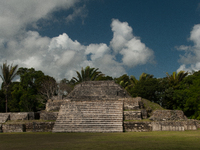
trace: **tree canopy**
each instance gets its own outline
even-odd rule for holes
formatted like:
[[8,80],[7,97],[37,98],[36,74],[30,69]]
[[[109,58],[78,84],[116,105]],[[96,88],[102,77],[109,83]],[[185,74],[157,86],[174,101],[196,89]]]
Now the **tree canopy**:
[[[183,71],[177,72],[179,73],[174,72],[171,74],[166,73],[166,76],[162,78],[156,78],[152,75],[143,72],[137,80],[133,75],[129,75],[125,74],[114,79],[110,76],[106,76],[100,71],[96,68],[90,68],[88,65],[86,68],[82,68],[80,72],[76,71],[77,77],[73,77],[69,79],[64,78],[58,83],[53,77],[46,75],[41,71],[37,71],[33,68],[19,68],[17,72],[17,66],[9,66],[5,62],[1,68],[2,72],[1,77],[3,81],[2,87],[0,91],[0,111],[4,113],[6,109],[5,100],[6,98],[8,101],[7,106],[9,111],[13,112],[26,111],[37,111],[45,109],[45,104],[47,100],[56,95],[60,94],[65,96],[72,91],[75,85],[80,83],[84,81],[103,80],[113,80],[122,87],[133,97],[139,96],[143,98],[147,99],[153,102],[157,103],[166,109],[176,109],[183,110],[186,116],[190,118],[196,119],[200,119],[200,71],[193,72],[193,74],[189,74]],[[15,75],[19,75],[21,81],[17,82],[11,82]]]

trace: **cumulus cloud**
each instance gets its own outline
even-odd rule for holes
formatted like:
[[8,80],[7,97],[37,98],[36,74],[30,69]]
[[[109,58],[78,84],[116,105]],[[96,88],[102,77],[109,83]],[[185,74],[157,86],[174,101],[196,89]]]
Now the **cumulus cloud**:
[[[92,43],[88,45],[84,45],[77,41],[72,39],[65,33],[52,38],[42,36],[36,31],[27,31],[25,28],[31,24],[35,26],[40,19],[46,19],[50,17],[53,12],[61,8],[66,9],[72,8],[73,13],[67,17],[67,21],[71,21],[75,18],[79,16],[83,18],[87,15],[86,6],[78,8],[74,5],[80,0],[47,0],[34,1],[20,0],[0,1],[0,24],[1,22],[0,31],[0,63],[2,64],[6,59],[8,63],[18,64],[21,67],[34,68],[37,70],[42,70],[44,73],[54,77],[58,80],[65,78],[69,79],[73,76],[77,76],[75,70],[79,71],[83,67],[89,66],[97,68],[105,74],[111,76],[116,77],[126,73],[125,67],[133,67],[140,64],[144,64],[151,61],[154,56],[153,51],[147,47],[141,42],[140,38],[133,35],[132,29],[127,22],[121,22],[117,19],[113,19],[111,25],[111,29],[113,32],[113,37],[110,42],[110,46],[104,43]],[[122,60],[117,60],[115,56],[122,55]]]
[[25,0],[10,0],[6,1],[0,1],[0,25],[1,23],[0,30],[1,36],[6,37],[8,37],[7,38],[16,34],[21,30],[25,28],[26,28],[26,26],[35,22],[39,20],[40,19],[49,17],[50,14],[54,11],[60,8],[66,9],[70,8],[75,5],[74,4],[78,2],[79,0],[52,0]]
[[194,45],[192,46],[188,46],[182,45],[178,47],[176,47],[178,51],[179,50],[184,50],[185,52],[185,54],[180,56],[179,62],[183,64],[178,68],[177,72],[178,71],[182,70],[187,71],[195,71],[200,70],[200,24],[196,24],[198,25],[195,25],[190,33],[190,38],[188,39],[194,43]]
[[118,53],[124,46],[127,42],[133,38],[132,29],[128,24],[127,22],[121,22],[117,19],[113,19],[112,22],[111,26],[113,33],[113,38],[110,43],[111,46],[115,53]]
[[106,44],[102,43],[100,44],[91,44],[88,46],[87,47],[85,53],[86,55],[91,54],[91,60],[97,60],[95,59],[100,58],[104,56],[105,54],[110,52],[110,49]]
[[113,38],[110,43],[111,46],[115,53],[119,53],[123,56],[122,60],[123,64],[129,67],[133,67],[137,65],[145,64],[148,62],[153,62],[154,54],[154,53],[152,50],[145,46],[145,44],[141,42],[141,41],[138,37],[134,36],[132,32],[132,28],[129,26],[127,22],[120,22],[119,20],[115,19],[114,18],[111,25],[113,33]]

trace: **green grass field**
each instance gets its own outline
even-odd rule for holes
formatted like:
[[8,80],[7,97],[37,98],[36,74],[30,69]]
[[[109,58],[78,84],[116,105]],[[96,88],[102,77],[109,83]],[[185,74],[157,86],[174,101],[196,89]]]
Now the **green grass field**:
[[177,132],[172,131],[152,132],[135,132],[113,133],[0,133],[0,150],[67,150],[94,150],[121,150],[144,149],[151,150],[160,149],[164,150],[181,149],[189,150],[200,149],[200,130],[195,131],[191,131]]

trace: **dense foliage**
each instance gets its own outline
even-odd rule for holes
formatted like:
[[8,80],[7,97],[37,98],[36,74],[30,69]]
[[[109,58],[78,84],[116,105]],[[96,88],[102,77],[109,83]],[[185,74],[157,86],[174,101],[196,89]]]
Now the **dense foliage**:
[[77,78],[73,77],[71,80],[63,79],[58,84],[54,78],[44,74],[42,71],[37,71],[32,68],[18,68],[17,74],[20,78],[20,82],[9,82],[9,87],[5,93],[5,82],[2,83],[2,87],[0,91],[0,112],[5,112],[5,100],[7,97],[8,103],[8,111],[18,112],[19,111],[38,111],[44,109],[46,101],[56,95],[60,94],[66,96],[73,89],[74,85],[83,81],[94,80],[113,80],[127,90],[130,95],[134,97],[139,96],[146,99],[159,104],[166,109],[176,109],[183,110],[187,117],[196,119],[200,119],[200,71],[189,74],[183,71],[177,72],[179,73],[174,72],[170,75],[171,74],[166,73],[166,77],[162,78],[156,78],[152,75],[144,73],[142,73],[138,80],[133,75],[129,76],[125,74],[117,78],[113,78],[109,76],[106,76],[96,69],[88,66],[80,71],[80,74],[77,70]]

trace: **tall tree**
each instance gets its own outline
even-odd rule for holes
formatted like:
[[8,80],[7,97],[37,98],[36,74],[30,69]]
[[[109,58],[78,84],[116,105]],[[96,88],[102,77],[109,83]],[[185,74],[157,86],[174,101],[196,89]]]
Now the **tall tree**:
[[100,71],[99,72],[97,67],[97,69],[93,68],[90,68],[90,66],[87,66],[84,70],[83,67],[80,74],[77,70],[76,72],[77,74],[77,78],[73,77],[73,80],[77,81],[75,82],[78,83],[85,81],[93,81],[98,80],[105,75]]
[[6,106],[6,112],[8,111],[7,107],[8,99],[8,91],[10,86],[12,82],[12,81],[17,74],[16,75],[18,65],[13,65],[15,66],[11,65],[8,65],[6,61],[1,67],[2,76],[1,74],[0,76],[3,81],[3,86],[1,87],[5,90]]
[[145,81],[148,79],[153,78],[153,75],[148,74],[144,73],[142,73],[139,78],[139,80],[137,80],[132,74],[130,77],[126,74],[123,75],[118,78],[115,78],[115,82],[119,84],[127,90],[130,90],[132,88],[136,85],[137,85],[138,82]]
[[169,75],[168,72],[166,73],[169,83],[170,84],[174,86],[178,85],[188,74],[188,72],[182,71],[177,72],[179,73],[173,72],[172,75]]
[[167,77],[162,80],[163,83],[160,83],[165,87],[164,90],[162,98],[163,100],[163,107],[167,108],[168,109],[177,109],[178,104],[179,105],[176,99],[173,98],[174,92],[174,91],[179,89],[181,84],[181,83],[186,76],[187,78],[188,72],[181,71],[177,73],[175,72],[174,71],[171,75],[167,73],[166,72]]
[[38,83],[40,83],[40,87],[38,87],[38,90],[39,94],[43,95],[46,103],[46,100],[51,99],[58,91],[58,84],[57,84],[55,79],[54,78],[47,75],[43,77],[38,79],[39,80]]
[[[20,77],[20,82],[14,86],[14,89],[12,93],[12,101],[18,103],[19,111],[36,111],[41,110],[45,108],[45,103],[47,100],[48,96],[52,96],[54,92],[55,80],[51,77],[43,75],[45,74],[41,71],[37,71],[33,68],[27,69],[29,68],[19,68],[18,72],[17,72]],[[50,93],[50,94],[48,93],[49,91]],[[46,88],[48,89],[43,89]]]

